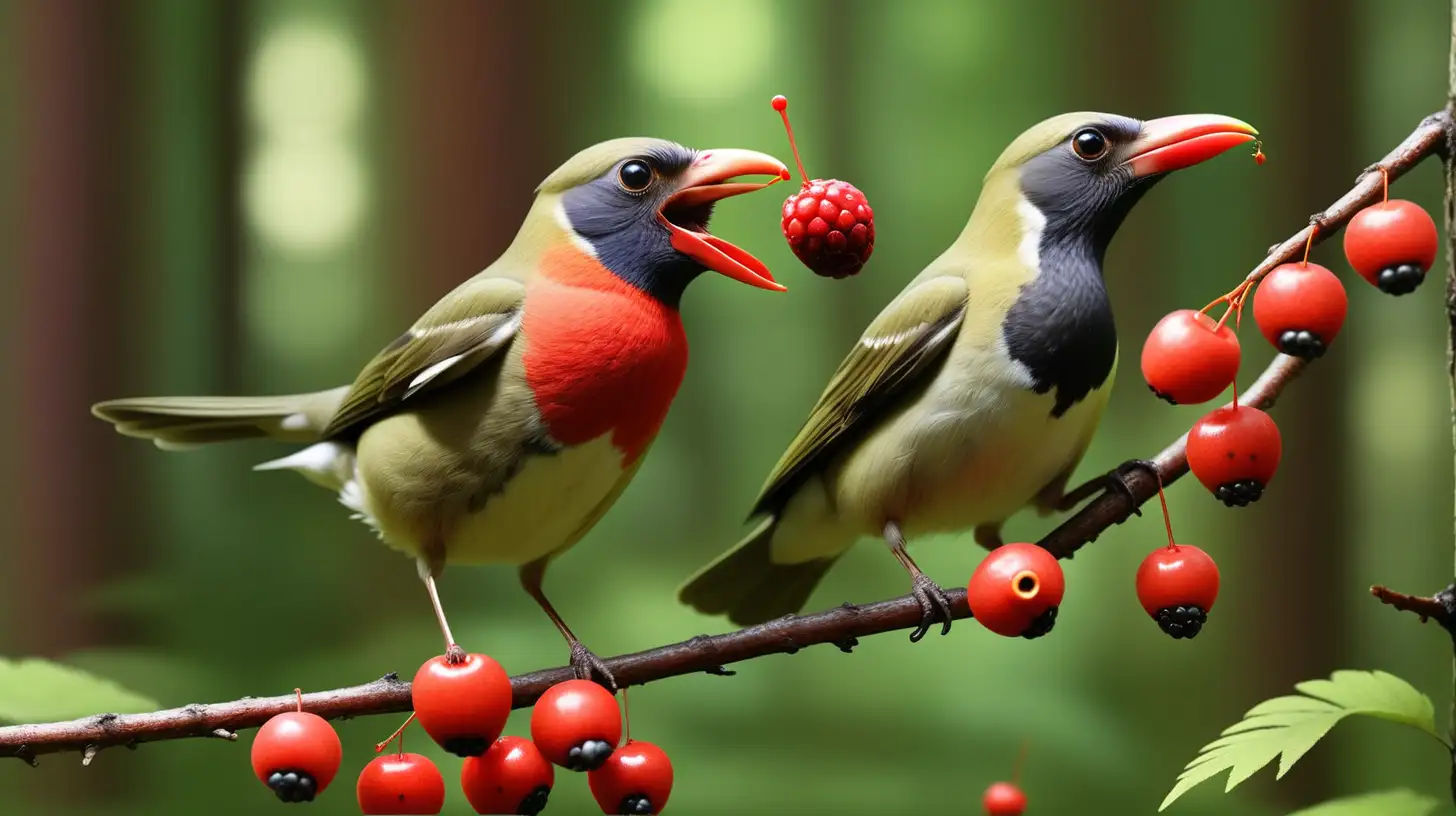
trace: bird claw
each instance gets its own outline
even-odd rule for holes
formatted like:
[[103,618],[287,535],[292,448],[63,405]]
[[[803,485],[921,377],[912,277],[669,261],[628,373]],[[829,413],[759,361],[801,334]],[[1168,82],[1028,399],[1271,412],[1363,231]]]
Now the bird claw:
[[600,676],[602,683],[607,689],[615,694],[618,689],[614,676],[605,663],[579,641],[571,643],[570,664],[577,679],[588,680],[593,680],[595,675]]
[[920,624],[910,635],[911,642],[919,642],[938,619],[943,622],[941,635],[946,635],[950,632],[953,620],[950,607],[950,602],[943,589],[922,573],[913,577],[911,594],[915,597],[921,607],[922,615]]

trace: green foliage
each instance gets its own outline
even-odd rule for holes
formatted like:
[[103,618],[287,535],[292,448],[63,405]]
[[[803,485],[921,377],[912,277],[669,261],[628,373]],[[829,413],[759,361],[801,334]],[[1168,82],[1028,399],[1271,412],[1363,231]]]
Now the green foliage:
[[126,689],[111,681],[68,666],[41,659],[6,660],[0,657],[0,722],[41,722],[70,719],[97,713],[132,713],[158,708],[154,701]]
[[1428,816],[1439,804],[1437,799],[1405,789],[1360,795],[1332,800],[1289,814],[1289,816]]
[[1433,701],[1405,681],[1383,671],[1337,670],[1330,679],[1309,681],[1295,685],[1299,695],[1282,696],[1265,701],[1247,712],[1242,720],[1224,730],[1219,739],[1203,747],[1197,757],[1189,762],[1158,810],[1162,811],[1190,789],[1226,770],[1230,771],[1225,791],[1230,791],[1276,758],[1281,757],[1276,779],[1283,777],[1291,767],[1343,718],[1357,713],[1411,726],[1446,744],[1444,737],[1435,729]]

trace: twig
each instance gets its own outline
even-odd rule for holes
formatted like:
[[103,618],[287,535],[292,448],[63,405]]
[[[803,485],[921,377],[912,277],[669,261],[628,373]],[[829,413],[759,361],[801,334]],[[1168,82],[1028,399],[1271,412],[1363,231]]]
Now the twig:
[[[806,647],[830,643],[847,652],[863,637],[916,627],[922,618],[919,602],[909,595],[866,605],[846,604],[817,614],[790,616],[761,625],[713,636],[703,636],[605,661],[619,684],[625,687],[698,672],[731,676],[728,665],[773,654],[792,654]],[[66,722],[0,727],[0,758],[17,757],[33,763],[37,755],[192,737],[215,737],[258,726],[274,715],[297,707],[294,694],[127,715],[99,715]],[[1319,224],[1315,242],[1328,238],[1380,193],[1382,168],[1396,179],[1431,154],[1445,151],[1446,112],[1431,115],[1391,153],[1361,174],[1353,189],[1311,221]],[[1058,557],[1068,558],[1084,544],[1126,517],[1157,493],[1157,478],[1138,469],[1125,479],[1134,501],[1120,491],[1109,491],[1095,498],[1039,542]],[[329,719],[410,711],[410,686],[392,674],[365,685],[303,695],[302,709]],[[1242,396],[1245,403],[1268,408],[1305,366],[1305,361],[1280,354]],[[550,686],[574,676],[570,668],[560,667],[512,677],[514,708],[528,707]],[[1296,258],[1308,239],[1308,226],[1274,248],[1247,278],[1256,281],[1279,263]],[[1155,464],[1166,486],[1187,472],[1184,435],[1158,454]],[[971,617],[963,588],[947,591],[954,620]]]
[[1381,585],[1372,586],[1370,590],[1372,596],[1398,610],[1416,614],[1422,623],[1433,619],[1456,640],[1456,582],[1433,596],[1416,596],[1393,590]]

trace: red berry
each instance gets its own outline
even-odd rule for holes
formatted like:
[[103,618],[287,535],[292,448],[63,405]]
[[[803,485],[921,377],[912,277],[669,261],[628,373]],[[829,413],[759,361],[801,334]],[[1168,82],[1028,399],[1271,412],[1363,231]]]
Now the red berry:
[[1348,301],[1343,285],[1328,268],[1314,263],[1286,263],[1273,268],[1259,283],[1253,297],[1253,314],[1262,334],[1281,352],[1293,356],[1311,359],[1322,356],[1343,325],[1347,313]]
[[1025,811],[1027,804],[1027,799],[1024,793],[1015,784],[1008,782],[997,782],[987,788],[983,796],[983,807],[987,816],[1021,816]]
[[1008,637],[1020,636],[1029,639],[1046,635],[1053,627],[1065,587],[1063,571],[1055,558],[1043,547],[1027,543],[1005,544],[989,553],[978,566],[969,580],[967,600],[975,619],[993,632]]
[[622,716],[615,697],[603,687],[592,681],[573,679],[551,686],[533,706],[530,725],[532,738],[544,756],[552,763],[573,771],[589,771],[602,766],[620,740],[622,733]]
[[415,675],[412,688],[413,705],[419,724],[445,750],[460,757],[479,756],[500,736],[511,710],[513,694],[509,677],[498,662],[486,655],[468,654],[463,662],[452,664],[442,655],[424,663]]
[[1282,450],[1280,433],[1272,418],[1265,412],[1250,406],[1238,405],[1218,408],[1201,418],[1189,432],[1186,447],[1189,467],[1202,484],[1228,506],[1244,506],[1259,499],[1278,468]]
[[1200,632],[1217,597],[1221,576],[1213,559],[1202,549],[1188,545],[1172,545],[1156,549],[1144,559],[1136,574],[1136,589],[1139,600],[1146,612],[1157,621],[1164,632],[1175,638],[1193,638]]
[[658,814],[665,808],[673,785],[673,767],[666,753],[655,744],[631,739],[627,744],[617,749],[602,767],[588,773],[588,780],[591,791],[604,814]]
[[857,275],[872,254],[875,237],[873,211],[862,192],[850,183],[832,179],[809,179],[802,165],[787,114],[787,99],[781,95],[773,97],[772,106],[782,117],[803,183],[800,191],[788,197],[784,203],[781,229],[796,257],[816,274],[837,279]]
[[1142,372],[1153,393],[1172,404],[1194,404],[1206,402],[1216,397],[1233,383],[1239,369],[1241,353],[1237,337],[1229,325],[1218,326],[1216,321],[1205,314],[1186,309],[1172,312],[1159,321],[1150,333],[1143,347],[1141,361]]
[[532,742],[521,737],[505,736],[497,740],[483,756],[467,758],[462,766],[461,783],[465,796],[477,814],[520,814],[524,816],[534,816],[545,809],[554,783],[554,769]]
[[1438,231],[1432,218],[1424,209],[1410,201],[1396,199],[1374,205],[1358,212],[1345,228],[1344,251],[1349,264],[1366,280],[1388,294],[1401,295],[1415,291],[1434,262],[1439,241]]
[[310,802],[326,789],[336,775],[342,761],[342,747],[338,736],[330,724],[321,717],[307,712],[296,711],[279,714],[269,719],[257,732],[251,748],[251,763],[256,776],[284,802]]
[[356,790],[362,814],[438,814],[442,810],[445,797],[444,781],[435,764],[429,758],[413,753],[380,755],[365,766],[359,777]]

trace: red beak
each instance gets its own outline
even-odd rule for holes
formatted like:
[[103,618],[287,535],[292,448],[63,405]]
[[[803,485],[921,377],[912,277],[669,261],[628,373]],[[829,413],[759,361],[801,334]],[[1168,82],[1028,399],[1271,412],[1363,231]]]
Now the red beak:
[[1203,162],[1234,147],[1254,140],[1258,133],[1253,127],[1239,120],[1217,115],[1193,114],[1170,116],[1144,122],[1139,138],[1130,146],[1130,154],[1123,164],[1131,168],[1135,178],[1171,172]]
[[[768,155],[752,151],[735,149],[703,150],[683,176],[680,189],[666,200],[657,218],[669,231],[673,248],[709,269],[746,284],[775,291],[786,291],[786,287],[776,282],[766,266],[746,251],[706,231],[706,222],[710,204],[721,199],[758,190],[790,177],[787,166]],[[746,175],[775,175],[773,181],[758,183],[729,183],[730,179]]]

